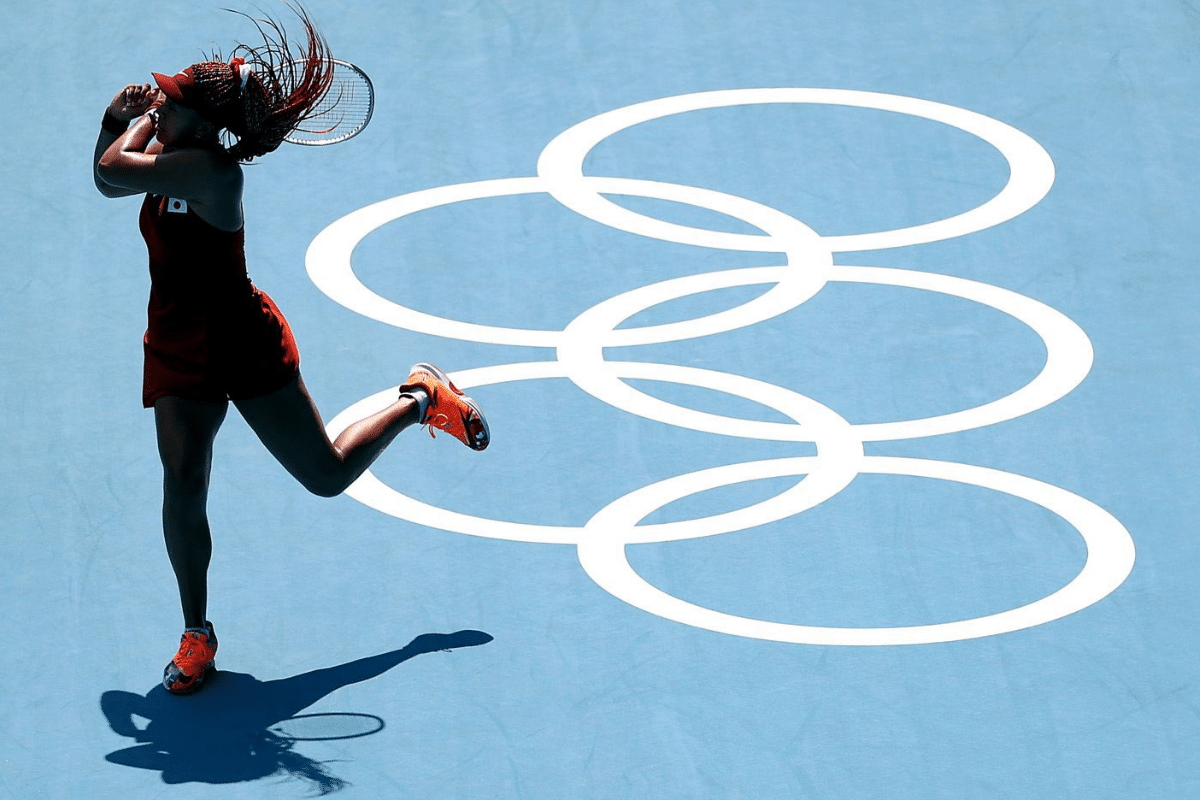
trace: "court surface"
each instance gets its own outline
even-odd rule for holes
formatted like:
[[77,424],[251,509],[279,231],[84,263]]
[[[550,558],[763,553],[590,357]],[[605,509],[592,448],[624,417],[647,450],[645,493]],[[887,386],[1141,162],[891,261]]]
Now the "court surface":
[[0,796],[15,798],[545,798],[1183,800],[1200,796],[1200,685],[1197,681],[1197,299],[1200,12],[1187,2],[655,0],[445,0],[431,4],[313,0],[307,5],[337,53],[375,78],[377,113],[363,136],[331,148],[284,147],[245,172],[250,275],[284,308],[301,344],[304,376],[331,427],[389,398],[415,361],[448,369],[489,414],[494,444],[482,455],[413,428],[342,498],[308,496],[231,413],[218,439],[210,511],[215,543],[209,613],[220,633],[219,673],[199,695],[173,699],[156,686],[179,636],[179,607],[159,528],[160,477],[151,414],[139,406],[147,273],[135,199],[105,200],[92,187],[89,162],[102,111],[116,90],[255,35],[220,3],[149,5],[50,1],[6,7],[2,31],[9,154],[0,164],[6,257],[0,276],[1,535]]

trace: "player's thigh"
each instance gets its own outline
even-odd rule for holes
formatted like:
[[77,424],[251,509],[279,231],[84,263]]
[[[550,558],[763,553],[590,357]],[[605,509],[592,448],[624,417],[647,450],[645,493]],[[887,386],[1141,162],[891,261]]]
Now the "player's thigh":
[[153,405],[158,450],[167,478],[180,482],[195,482],[206,483],[211,465],[214,439],[227,413],[228,403],[224,401],[208,401],[168,396],[159,398]]
[[319,480],[322,475],[336,471],[340,463],[326,433],[323,421],[300,376],[284,387],[266,395],[233,401],[248,424],[275,458],[293,475],[306,485]]

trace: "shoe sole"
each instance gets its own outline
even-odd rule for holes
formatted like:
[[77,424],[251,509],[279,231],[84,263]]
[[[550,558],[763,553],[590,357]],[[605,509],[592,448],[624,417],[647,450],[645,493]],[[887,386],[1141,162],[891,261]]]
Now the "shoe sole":
[[205,669],[201,674],[198,680],[192,685],[183,689],[172,689],[163,684],[163,688],[170,694],[176,696],[183,696],[195,693],[205,685],[210,676],[215,670],[215,663]]

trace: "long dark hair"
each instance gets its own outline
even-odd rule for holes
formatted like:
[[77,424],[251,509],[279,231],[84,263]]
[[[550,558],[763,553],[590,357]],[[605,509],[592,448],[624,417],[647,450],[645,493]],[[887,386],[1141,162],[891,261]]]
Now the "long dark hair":
[[[287,3],[303,25],[304,43],[298,50],[294,49],[282,24],[268,16],[258,19],[238,11],[255,25],[263,41],[261,45],[236,44],[229,63],[217,52],[207,61],[193,65],[192,70],[205,107],[199,110],[228,133],[222,137],[224,149],[235,159],[245,162],[274,151],[289,133],[308,118],[332,84],[334,65],[328,44],[302,6]],[[241,69],[243,64],[252,70],[243,82]]]

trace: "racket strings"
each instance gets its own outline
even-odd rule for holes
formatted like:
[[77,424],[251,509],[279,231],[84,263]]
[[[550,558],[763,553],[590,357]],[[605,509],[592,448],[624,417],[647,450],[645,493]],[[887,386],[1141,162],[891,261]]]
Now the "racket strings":
[[373,90],[368,80],[356,69],[348,65],[338,62],[335,67],[332,83],[322,98],[299,125],[288,137],[289,141],[302,144],[331,143],[349,138],[363,129],[370,118],[374,106]]

